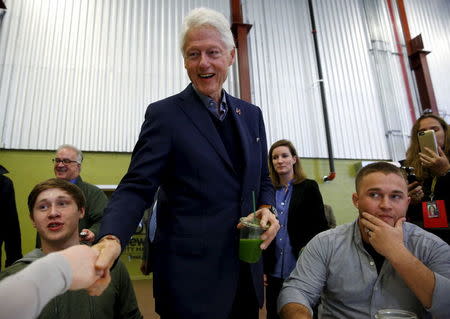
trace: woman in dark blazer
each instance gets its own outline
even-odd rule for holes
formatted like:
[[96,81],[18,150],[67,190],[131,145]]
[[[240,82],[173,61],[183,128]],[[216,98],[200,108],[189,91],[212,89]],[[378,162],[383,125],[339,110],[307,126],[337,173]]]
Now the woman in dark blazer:
[[281,227],[275,239],[264,253],[264,268],[266,287],[266,306],[268,319],[279,318],[276,309],[277,299],[284,280],[294,268],[301,249],[307,244],[310,239],[320,232],[328,229],[328,224],[325,216],[323,200],[317,183],[313,180],[307,179],[303,170],[295,148],[289,140],[281,140],[274,143],[270,148],[268,161],[271,180],[276,189],[276,206]]

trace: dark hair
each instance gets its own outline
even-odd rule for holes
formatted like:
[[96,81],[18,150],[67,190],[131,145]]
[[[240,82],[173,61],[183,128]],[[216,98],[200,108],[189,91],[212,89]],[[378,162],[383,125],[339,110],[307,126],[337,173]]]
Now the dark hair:
[[86,202],[85,198],[82,192],[76,185],[69,182],[63,179],[57,178],[52,178],[38,184],[33,188],[28,197],[28,208],[31,216],[33,213],[33,209],[37,199],[37,198],[41,192],[51,189],[59,189],[65,192],[73,198],[77,205],[78,209],[85,208]]
[[268,159],[269,172],[273,185],[277,188],[281,187],[280,180],[279,176],[274,167],[272,160],[272,154],[275,148],[282,146],[288,147],[289,150],[292,156],[297,158],[297,162],[293,165],[294,175],[293,184],[297,184],[301,182],[306,179],[306,175],[303,170],[296,150],[292,143],[288,140],[283,139],[276,142],[270,147]]
[[424,170],[421,164],[419,155],[417,154],[420,152],[420,148],[418,140],[418,133],[420,126],[420,122],[424,119],[430,118],[434,119],[439,122],[444,132],[445,138],[443,151],[450,161],[450,132],[448,129],[448,125],[444,119],[434,114],[427,113],[418,118],[411,130],[411,135],[410,144],[406,153],[406,157],[405,164],[414,168],[415,175],[421,180],[422,180],[428,177],[428,173],[427,170]]
[[391,174],[395,174],[401,177],[405,180],[406,184],[406,173],[400,168],[392,164],[385,162],[376,162],[365,166],[360,169],[357,174],[355,181],[355,188],[357,192],[363,178],[369,174],[378,172],[382,173],[386,175]]

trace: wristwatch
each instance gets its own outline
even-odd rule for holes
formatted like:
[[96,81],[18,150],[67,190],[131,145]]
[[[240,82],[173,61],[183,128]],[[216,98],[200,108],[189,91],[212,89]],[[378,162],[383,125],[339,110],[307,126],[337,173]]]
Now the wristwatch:
[[275,206],[270,206],[269,209],[275,216],[278,220],[278,212]]

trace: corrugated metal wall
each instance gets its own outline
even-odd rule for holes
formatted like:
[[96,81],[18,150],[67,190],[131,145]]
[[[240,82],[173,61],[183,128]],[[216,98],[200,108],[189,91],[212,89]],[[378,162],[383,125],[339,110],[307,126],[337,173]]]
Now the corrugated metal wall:
[[[179,48],[179,29],[182,19],[188,11],[196,7],[205,6],[218,10],[229,16],[229,2],[221,0],[193,0],[189,1],[169,0],[136,0],[132,1],[116,0],[7,0],[8,9],[0,29],[0,147],[15,149],[55,149],[59,144],[70,143],[79,146],[82,150],[119,152],[132,150],[142,123],[146,106],[151,102],[176,93],[183,89],[188,82]],[[233,94],[233,75],[226,88]]]
[[[418,112],[418,99],[415,94],[412,74],[409,68],[409,62],[407,57],[406,46],[402,34],[401,25],[394,0],[381,1],[365,0],[361,2],[363,15],[366,22],[369,41],[369,50],[372,63],[372,75],[375,80],[380,108],[383,115],[383,121],[390,157],[394,161],[404,159],[407,145],[409,141],[409,134],[412,120]],[[391,3],[391,11],[387,3]],[[408,100],[407,92],[411,92]]]
[[321,107],[313,44],[311,36],[307,2],[295,0],[266,1],[262,0],[248,0],[243,2],[244,15],[253,26],[250,32],[250,38],[249,46],[251,53],[252,101],[263,108],[269,144],[281,138],[287,138],[293,141],[302,156],[313,156],[322,157],[327,156],[322,111]]
[[[400,78],[399,58],[393,47],[390,23],[386,16],[369,23],[364,2],[359,0],[313,0],[316,22],[333,146],[336,158],[396,159],[404,156],[407,141],[405,137],[411,125],[404,86]],[[246,0],[244,8],[249,21],[254,26],[250,34],[251,40],[254,101],[264,107],[270,143],[282,138],[288,138],[298,146],[300,155],[304,157],[323,157],[327,156],[317,72],[312,39],[308,0],[289,0]],[[368,30],[377,27],[383,36],[384,48],[375,48],[376,41]],[[385,1],[377,1],[381,7],[376,10],[386,11]],[[386,72],[377,77],[375,72]],[[388,116],[396,118],[387,120]]]
[[427,57],[427,61],[429,66],[438,107],[440,114],[450,123],[450,79],[449,81],[450,68],[450,1],[446,0],[431,0],[427,1],[419,0],[406,0],[405,5],[412,39],[419,34],[422,34],[425,50],[432,52]]
[[382,115],[374,80],[369,51],[369,43],[361,8],[361,1],[354,0],[334,1],[323,0],[314,2],[318,33],[323,66],[327,97],[330,109],[330,122],[336,147],[336,157],[353,158],[389,158]]
[[[54,149],[61,143],[72,143],[86,151],[132,151],[148,103],[181,91],[188,82],[178,47],[178,31],[183,16],[193,7],[208,6],[229,15],[229,0],[136,0],[132,1],[116,0],[7,0],[8,10],[0,27],[0,148],[23,149]],[[393,41],[392,26],[386,11],[386,0],[313,0],[335,158],[396,159],[403,156],[411,123],[400,66],[400,56]],[[254,25],[250,33],[252,92],[253,101],[263,109],[270,143],[281,138],[289,138],[295,143],[302,157],[327,157],[322,109],[307,0],[242,0],[246,21]],[[449,36],[449,3],[443,0],[424,1],[406,0],[412,31],[423,29],[431,35],[424,37],[427,48],[433,43],[430,65],[440,108],[447,111],[450,103],[448,74]],[[233,71],[225,88],[232,94],[238,92],[236,75]]]

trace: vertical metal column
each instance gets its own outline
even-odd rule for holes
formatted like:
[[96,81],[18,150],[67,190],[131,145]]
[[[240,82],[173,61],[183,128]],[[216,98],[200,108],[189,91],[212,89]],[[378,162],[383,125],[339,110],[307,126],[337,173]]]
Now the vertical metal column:
[[324,181],[330,181],[334,179],[336,175],[334,163],[334,159],[331,138],[328,116],[327,106],[325,92],[321,62],[317,39],[317,33],[314,14],[312,0],[308,0],[309,9],[310,13],[312,31],[314,43],[314,48],[317,65],[318,76],[319,78],[320,93],[322,105],[324,119],[324,123],[327,143],[327,147],[329,159],[329,163],[330,171],[328,175],[323,177]]
[[410,31],[403,0],[397,0],[397,4],[398,8],[404,36],[407,48],[408,55],[410,59],[410,68],[414,71],[420,98],[422,110],[430,108],[435,114],[438,114],[437,104],[428,65],[426,59],[426,55],[430,53],[429,51],[424,51],[421,35],[419,35],[415,38],[411,39]]
[[249,66],[248,51],[247,36],[252,26],[251,24],[247,24],[243,23],[242,9],[240,0],[231,0],[231,6],[232,24],[231,29],[233,33],[235,39],[237,51],[238,65],[239,82],[240,92],[240,98],[248,102],[251,102],[251,94],[250,77]]

